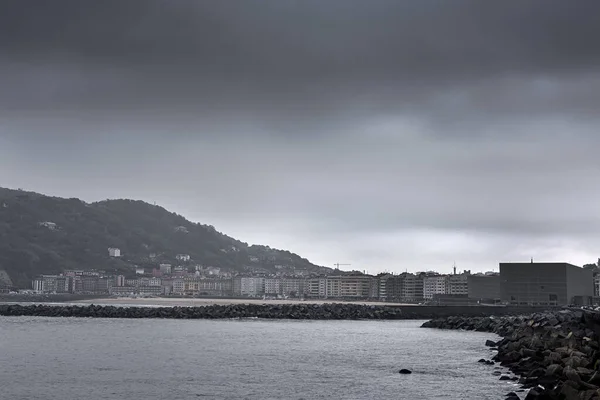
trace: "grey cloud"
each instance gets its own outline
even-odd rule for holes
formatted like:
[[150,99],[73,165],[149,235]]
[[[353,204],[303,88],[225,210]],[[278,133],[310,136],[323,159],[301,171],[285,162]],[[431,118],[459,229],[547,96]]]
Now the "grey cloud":
[[561,251],[575,263],[593,253],[600,229],[597,182],[600,171],[597,111],[600,107],[600,3],[594,0],[567,3],[563,1],[313,1],[68,1],[38,2],[19,0],[0,3],[0,184],[91,200],[127,196],[156,202],[193,219],[212,224],[240,239],[289,248],[326,265],[341,261],[406,263],[414,271],[424,259],[450,264],[452,257],[470,259],[474,265],[537,255],[553,258]]
[[[261,121],[282,120],[312,126],[307,120],[325,121],[358,118],[375,112],[407,115],[417,113],[433,120],[478,119],[470,106],[483,107],[482,114],[507,114],[523,112],[505,93],[508,88],[528,101],[524,108],[537,108],[542,114],[560,109],[590,116],[598,103],[598,75],[582,94],[577,79],[580,74],[597,74],[600,58],[595,38],[600,36],[600,4],[592,0],[579,2],[576,6],[553,0],[524,2],[434,1],[264,1],[260,2],[182,1],[115,1],[89,2],[60,0],[50,3],[5,1],[0,18],[0,46],[4,60],[2,86],[10,89],[0,99],[0,107],[14,112],[41,109],[49,112],[63,110],[131,113],[138,109],[157,113],[175,110],[181,114],[226,119],[225,115],[239,115],[240,119]],[[546,92],[523,80],[544,80],[571,93],[566,99],[550,87]],[[281,130],[284,122],[267,127]]]

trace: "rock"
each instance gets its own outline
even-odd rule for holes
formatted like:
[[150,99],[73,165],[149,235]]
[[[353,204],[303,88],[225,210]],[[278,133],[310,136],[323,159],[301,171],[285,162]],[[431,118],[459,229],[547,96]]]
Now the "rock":
[[548,366],[545,372],[545,374],[550,376],[554,375],[557,376],[561,376],[563,372],[563,368],[561,365],[557,364],[550,364],[552,365]]
[[588,383],[598,386],[600,386],[600,372],[596,371],[595,371],[593,375],[589,378]]
[[501,375],[503,376],[500,376],[499,380],[504,381],[512,380],[510,376],[505,375]]
[[497,343],[491,340],[486,340],[485,345],[485,346],[490,347],[496,347],[497,345]]
[[407,369],[400,369],[399,373],[402,374],[412,374],[412,371]]
[[580,400],[579,393],[579,391],[571,386],[572,385],[565,385],[567,384],[563,385],[560,394],[564,397],[561,397],[565,400]]
[[569,366],[568,366],[564,368],[563,374],[568,380],[576,383],[580,383],[581,382],[581,378],[577,372],[576,370]]

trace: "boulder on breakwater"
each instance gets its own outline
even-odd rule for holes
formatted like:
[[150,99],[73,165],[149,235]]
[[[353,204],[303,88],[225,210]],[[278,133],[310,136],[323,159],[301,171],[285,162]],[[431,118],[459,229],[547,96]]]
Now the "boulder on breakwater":
[[398,308],[391,307],[335,303],[329,304],[289,304],[281,305],[277,304],[269,305],[238,304],[230,305],[210,305],[198,307],[125,307],[91,305],[87,306],[53,306],[40,304],[32,305],[0,305],[0,315],[7,316],[77,317],[116,318],[158,318],[181,319],[220,319],[243,318],[288,319],[336,320],[381,319],[405,319],[402,311]]
[[565,309],[560,311],[540,312],[525,316],[481,317],[451,317],[435,319],[424,323],[423,327],[446,329],[458,329],[496,333],[504,338],[496,343],[489,341],[485,345],[498,348],[493,360],[508,368],[515,374],[520,376],[519,383],[525,388],[531,388],[525,400],[537,399],[600,400],[600,313],[591,310],[573,309]]

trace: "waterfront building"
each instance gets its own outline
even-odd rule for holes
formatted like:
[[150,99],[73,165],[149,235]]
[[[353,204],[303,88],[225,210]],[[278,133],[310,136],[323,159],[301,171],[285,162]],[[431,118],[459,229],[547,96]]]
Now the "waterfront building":
[[414,274],[404,273],[399,275],[402,277],[402,301],[407,302],[419,302],[423,300],[424,286],[424,273]]
[[301,278],[281,278],[281,284],[280,282],[281,290],[281,294],[287,297],[289,296],[294,297],[300,296],[304,292],[304,288],[305,280]]
[[304,282],[304,288],[303,292],[305,296],[312,298],[325,298],[326,294],[327,280],[325,277],[315,277],[313,278],[307,278]]
[[403,275],[394,275],[389,274],[379,277],[379,291],[378,296],[381,301],[394,302],[401,302],[403,298],[403,292],[405,276]]
[[585,269],[565,262],[547,263],[500,263],[501,297],[502,301],[514,305],[565,305],[574,304],[585,305],[590,304],[594,293],[593,274],[592,269]]
[[117,275],[115,279],[116,286],[123,287],[121,286],[125,286],[125,276],[121,275]]
[[173,294],[181,295],[184,294],[185,288],[185,283],[184,278],[176,278],[172,280],[172,290]]
[[341,275],[337,276],[330,276],[326,277],[326,289],[325,298],[344,298],[348,299],[365,298],[369,298],[373,295],[377,297],[376,291],[373,287],[377,287],[377,282],[373,276],[365,275]]
[[84,275],[81,277],[82,283],[82,292],[89,293],[96,293],[98,290],[98,284],[99,276],[94,276]]
[[154,277],[149,279],[148,280],[148,286],[161,286],[162,281],[160,278]]
[[489,274],[483,274],[469,275],[467,279],[468,289],[468,297],[481,303],[489,303],[493,304],[497,303],[501,300],[500,279],[500,274]]
[[98,293],[110,293],[110,290],[113,285],[114,287],[114,279],[112,279],[108,277],[103,277],[98,279],[98,284],[97,289]]
[[433,299],[434,295],[439,294],[447,294],[447,276],[439,275],[430,275],[423,278],[423,298],[427,300]]
[[260,277],[253,276],[249,277],[241,277],[241,283],[240,281],[241,286],[240,291],[242,296],[255,297],[263,296],[265,293],[265,277]]
[[265,286],[264,293],[268,296],[276,296],[282,294],[281,285],[281,279],[279,278],[265,278],[264,282]]
[[465,273],[459,274],[447,275],[447,287],[446,294],[450,295],[463,296],[468,296],[468,277],[470,274],[467,270]]

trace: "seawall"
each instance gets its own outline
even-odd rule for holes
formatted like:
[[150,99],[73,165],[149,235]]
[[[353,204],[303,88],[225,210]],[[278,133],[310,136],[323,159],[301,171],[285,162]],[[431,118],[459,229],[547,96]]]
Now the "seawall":
[[425,319],[443,317],[449,315],[461,315],[467,317],[494,315],[509,315],[522,314],[531,310],[527,309],[504,307],[469,307],[383,306],[337,303],[325,304],[276,304],[270,305],[252,304],[212,305],[197,307],[125,307],[90,305],[89,306],[55,305],[38,304],[34,305],[20,305],[0,304],[0,315],[9,316],[83,317],[118,318],[152,318],[197,319],[250,318],[289,319]]
[[[487,345],[497,350],[496,355],[490,360],[480,360],[483,368],[495,368],[491,365],[496,363],[509,368],[515,377],[506,376],[501,379],[517,379],[524,389],[530,389],[526,399],[573,400],[600,400],[600,313],[591,310],[565,309],[558,311],[539,312],[524,316],[475,317],[454,317],[438,318],[424,323],[422,327],[431,328],[471,330],[496,333],[504,338],[496,343],[488,341]],[[514,394],[506,398],[515,399],[520,398]]]
[[430,319],[454,316],[474,317],[497,316],[523,315],[541,311],[548,308],[532,307],[498,306],[408,306],[403,305],[401,306],[389,306],[400,309],[407,319]]

